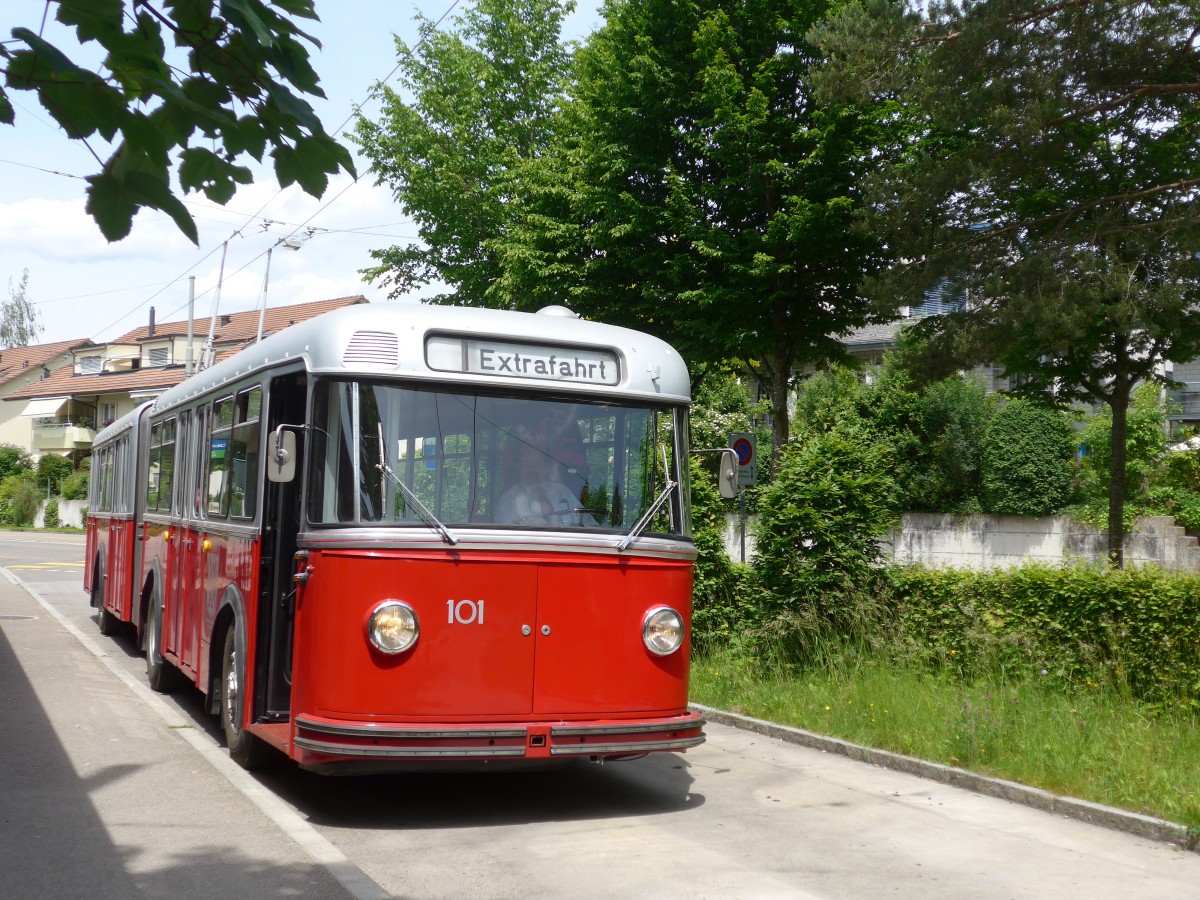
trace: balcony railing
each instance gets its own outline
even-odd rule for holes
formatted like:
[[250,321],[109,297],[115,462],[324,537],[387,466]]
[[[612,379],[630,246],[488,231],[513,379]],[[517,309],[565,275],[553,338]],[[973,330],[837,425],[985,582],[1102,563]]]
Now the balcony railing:
[[35,420],[33,427],[33,446],[36,451],[65,451],[90,448],[96,435],[96,431],[91,425],[91,420],[74,419],[60,417]]
[[1195,419],[1200,420],[1200,390],[1186,390],[1170,392],[1170,398],[1175,407],[1171,414],[1172,419]]

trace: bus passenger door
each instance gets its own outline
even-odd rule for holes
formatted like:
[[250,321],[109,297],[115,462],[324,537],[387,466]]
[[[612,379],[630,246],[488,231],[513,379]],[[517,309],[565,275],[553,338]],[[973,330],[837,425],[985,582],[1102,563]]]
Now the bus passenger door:
[[167,645],[180,667],[195,677],[195,659],[187,651],[197,638],[193,633],[198,626],[197,608],[203,601],[203,570],[201,544],[204,538],[202,512],[204,499],[201,478],[203,468],[204,410],[200,409],[193,418],[186,413],[181,416],[181,428],[188,432],[187,443],[188,472],[184,493],[185,526],[182,530],[179,546],[179,563],[174,593],[175,603],[169,617],[173,642]]
[[131,541],[134,524],[130,516],[127,493],[132,486],[126,484],[126,468],[129,464],[128,455],[130,450],[128,437],[123,437],[115,445],[113,501],[112,506],[113,513],[109,522],[110,538],[106,582],[106,605],[117,613],[118,619],[130,620],[128,605],[129,587],[131,581],[131,569],[133,562]]
[[163,646],[176,658],[180,644],[181,610],[188,584],[187,573],[192,563],[189,551],[194,542],[190,519],[190,504],[195,482],[194,465],[194,451],[190,411],[182,411],[179,417],[177,444],[176,498],[172,505],[175,512],[172,542],[168,548],[169,574],[164,595]]
[[[259,581],[257,647],[254,656],[256,668],[254,704],[254,717],[256,721],[287,720],[291,706],[292,656],[296,586],[291,578],[296,570],[295,555],[301,516],[301,495],[306,441],[302,428],[290,428],[296,439],[296,476],[292,481],[282,483],[266,480],[263,486],[262,524]],[[281,425],[299,426],[306,421],[307,386],[304,373],[292,373],[275,378],[269,385],[268,414],[264,417],[267,430],[260,445],[266,448],[268,435]]]

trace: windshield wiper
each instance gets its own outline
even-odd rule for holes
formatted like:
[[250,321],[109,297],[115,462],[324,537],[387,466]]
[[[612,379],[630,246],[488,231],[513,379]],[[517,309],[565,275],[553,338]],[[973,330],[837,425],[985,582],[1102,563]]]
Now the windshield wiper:
[[459,540],[420,500],[412,490],[397,477],[387,462],[385,444],[383,436],[382,423],[378,423],[379,456],[380,460],[376,467],[396,486],[426,524],[440,535],[444,541],[451,545],[457,544]]
[[671,480],[665,446],[662,450],[663,455],[665,486],[657,498],[617,547],[617,552],[624,552],[649,524],[655,515],[678,485],[678,482]]

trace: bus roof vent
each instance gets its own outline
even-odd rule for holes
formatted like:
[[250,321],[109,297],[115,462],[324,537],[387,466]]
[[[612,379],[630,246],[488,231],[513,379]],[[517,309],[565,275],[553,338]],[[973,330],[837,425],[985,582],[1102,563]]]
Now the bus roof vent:
[[559,305],[549,305],[538,310],[538,314],[579,319],[579,315],[565,306]]
[[397,334],[390,332],[366,331],[357,331],[352,336],[343,355],[342,364],[347,367],[372,366],[395,368],[399,363],[399,340]]

